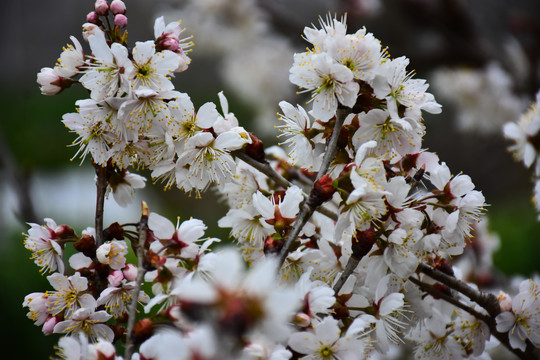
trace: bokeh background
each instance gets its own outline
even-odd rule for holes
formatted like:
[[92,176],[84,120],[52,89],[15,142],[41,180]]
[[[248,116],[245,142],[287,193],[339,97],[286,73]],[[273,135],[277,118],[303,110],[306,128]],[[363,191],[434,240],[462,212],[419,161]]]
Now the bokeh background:
[[[196,107],[208,101],[218,102],[217,94],[222,88],[229,99],[230,109],[247,129],[256,132],[268,146],[277,142],[272,127],[277,124],[277,104],[282,98],[299,104],[303,101],[295,95],[296,88],[287,81],[293,53],[304,51],[307,45],[301,38],[304,25],[317,24],[318,15],[347,13],[350,32],[364,26],[387,46],[391,57],[408,56],[418,78],[428,79],[435,97],[443,106],[443,115],[425,116],[427,131],[424,147],[436,152],[455,173],[467,173],[486,197],[490,230],[500,238],[500,246],[493,259],[499,273],[509,276],[530,276],[540,270],[540,227],[533,203],[531,173],[508,153],[501,129],[503,123],[517,120],[540,87],[540,3],[536,0],[318,0],[157,0],[126,0],[130,43],[153,39],[153,20],[163,14],[167,21],[182,19],[187,36],[193,34],[195,44],[189,69],[175,78],[177,89],[190,95]],[[93,170],[88,161],[80,165],[78,159],[70,160],[77,150],[68,146],[74,139],[60,121],[64,113],[74,112],[74,101],[88,97],[82,89],[74,87],[54,97],[42,96],[35,81],[40,67],[52,67],[71,34],[81,39],[81,26],[94,1],[52,0],[21,0],[3,3],[0,15],[0,45],[2,69],[0,95],[0,227],[3,232],[0,242],[0,305],[4,321],[0,333],[2,348],[22,359],[45,359],[53,354],[57,336],[44,337],[26,316],[21,304],[27,293],[48,290],[48,282],[38,272],[23,245],[25,222],[42,222],[44,217],[51,217],[60,224],[69,224],[78,232],[93,224],[95,190]],[[162,186],[149,181],[129,208],[123,209],[108,200],[105,223],[136,221],[139,216],[140,199],[146,199],[151,209],[172,218],[199,217],[209,226],[208,235],[227,239],[227,231],[214,225],[227,210],[209,190],[201,199],[190,198],[178,190],[162,191]]]

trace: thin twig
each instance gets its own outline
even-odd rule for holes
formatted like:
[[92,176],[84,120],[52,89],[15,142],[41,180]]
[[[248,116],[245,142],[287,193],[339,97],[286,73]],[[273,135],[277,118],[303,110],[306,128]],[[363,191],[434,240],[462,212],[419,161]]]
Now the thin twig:
[[96,182],[97,192],[96,206],[95,221],[95,236],[96,246],[98,247],[103,244],[103,225],[104,205],[107,186],[107,168],[96,164],[95,167],[97,178]]
[[138,225],[139,236],[136,250],[137,262],[137,276],[135,286],[133,290],[132,299],[128,311],[128,321],[126,333],[126,341],[124,359],[130,359],[133,352],[134,346],[133,332],[135,324],[137,309],[139,293],[140,292],[144,277],[146,271],[144,267],[144,245],[147,237],[148,223],[148,209],[144,201],[142,204],[142,215],[141,220]]

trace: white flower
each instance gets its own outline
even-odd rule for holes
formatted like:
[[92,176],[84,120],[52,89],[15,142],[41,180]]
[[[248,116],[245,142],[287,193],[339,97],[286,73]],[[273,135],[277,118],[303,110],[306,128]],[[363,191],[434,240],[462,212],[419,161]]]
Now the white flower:
[[[177,161],[177,184],[181,187],[182,181],[186,181],[193,187],[199,190],[205,190],[210,183],[215,183],[219,185],[233,177],[235,170],[236,164],[229,152],[239,148],[248,141],[238,133],[231,131],[218,135],[216,139],[210,132],[200,132],[188,139],[185,144],[185,149],[180,155]],[[184,175],[180,170],[187,167],[187,175]],[[190,190],[183,186],[182,186],[186,190]]]
[[105,165],[110,156],[109,151],[109,145],[114,139],[114,135],[110,132],[111,128],[111,124],[104,121],[111,116],[113,110],[105,103],[98,103],[92,100],[78,100],[79,112],[64,114],[62,122],[73,132],[77,133],[80,136],[73,142],[73,146],[80,146],[74,157],[80,154],[83,162],[88,153],[90,153],[94,162],[100,165]]
[[524,280],[519,287],[520,292],[512,299],[512,310],[500,313],[496,318],[497,327],[497,331],[502,332],[508,332],[511,347],[525,351],[526,345],[525,341],[528,340],[535,346],[540,346],[540,290],[537,284],[531,280]]
[[153,231],[155,237],[162,240],[152,243],[151,247],[154,252],[159,253],[168,249],[175,251],[184,258],[195,258],[199,250],[199,246],[195,243],[203,240],[202,237],[207,228],[201,220],[195,219],[191,219],[183,222],[175,227],[173,223],[164,217],[151,211],[148,221],[148,228]]
[[46,293],[48,300],[47,302],[48,310],[51,314],[56,315],[65,310],[64,318],[69,319],[78,308],[94,308],[96,300],[87,292],[88,286],[88,282],[87,278],[83,277],[77,272],[75,274],[69,277],[56,273],[46,277],[56,291]]
[[279,104],[284,114],[278,118],[286,124],[277,126],[282,133],[278,137],[284,136],[288,138],[281,144],[287,144],[290,149],[289,154],[292,164],[307,168],[313,166],[314,158],[313,160],[314,154],[313,148],[314,146],[306,136],[306,132],[310,130],[311,124],[308,114],[299,104],[296,108],[287,102],[281,101]]
[[151,89],[158,92],[172,90],[174,86],[168,77],[179,67],[180,61],[179,57],[171,51],[167,50],[161,51],[156,53],[154,41],[147,41],[145,42],[136,42],[135,46],[133,50],[133,55],[135,70],[134,78],[132,80],[132,86],[133,90],[137,90],[143,88]]
[[64,78],[70,78],[74,76],[79,72],[78,68],[84,64],[84,55],[82,47],[79,41],[75,37],[71,36],[70,37],[74,45],[68,44],[63,50],[60,56],[54,69],[55,73]]
[[391,275],[387,275],[381,280],[377,286],[374,299],[372,304],[375,308],[375,316],[366,314],[360,316],[364,321],[375,324],[375,329],[377,337],[377,343],[381,350],[385,352],[388,350],[390,343],[398,344],[403,342],[399,335],[406,326],[404,315],[406,311],[405,307],[404,294],[390,291],[389,286]]
[[301,359],[312,360],[349,359],[357,358],[363,354],[364,348],[364,342],[346,335],[341,338],[341,331],[338,325],[338,321],[327,315],[319,324],[314,327],[314,332],[301,332],[292,334],[289,339],[288,343],[291,348],[295,351],[305,355]]
[[114,338],[114,333],[112,329],[103,323],[109,320],[112,316],[105,311],[99,311],[95,312],[93,308],[81,308],[74,312],[71,318],[58,323],[54,328],[54,333],[76,334],[80,332],[84,333],[92,342],[96,342],[100,339],[112,342]]
[[359,90],[359,85],[353,80],[353,74],[350,69],[334,60],[326,53],[315,54],[311,53],[303,53],[294,55],[294,64],[290,71],[290,81],[307,91],[312,91],[312,98],[313,106],[312,115],[316,118],[322,121],[329,121],[335,114],[338,106],[338,102],[348,107],[354,106]]
[[61,246],[55,239],[56,235],[54,231],[57,227],[56,223],[50,218],[45,219],[47,226],[42,226],[37,224],[29,223],[31,227],[25,240],[25,248],[31,251],[32,255],[31,257],[40,268],[40,272],[52,272],[57,270],[62,274],[64,271],[64,264],[62,258],[63,251]]
[[423,125],[408,118],[399,118],[399,116],[393,116],[389,111],[380,109],[373,109],[366,113],[358,114],[358,119],[360,126],[353,136],[352,140],[356,150],[363,144],[373,140],[377,142],[377,146],[372,151],[372,155],[386,159],[392,159],[398,155],[405,155],[419,152],[421,148],[422,137],[424,133]]
[[93,52],[93,62],[89,63],[88,68],[83,76],[79,80],[83,86],[91,91],[90,95],[93,100],[99,101],[116,96],[120,90],[125,93],[130,92],[129,78],[134,76],[134,68],[132,63],[128,56],[128,50],[123,46],[118,43],[114,43],[109,47],[102,31],[98,31],[94,35],[90,35],[88,39],[91,48]]
[[[116,318],[121,317],[123,314],[128,312],[128,307],[132,300],[133,296],[133,291],[135,288],[135,282],[127,282],[123,281],[119,287],[110,286],[102,291],[97,301],[97,305],[104,305],[107,311]],[[144,303],[149,302],[149,297],[141,290],[138,295],[137,301]]]
[[126,242],[123,240],[115,240],[113,241],[109,241],[103,244],[97,248],[96,252],[96,256],[99,262],[106,265],[110,265],[111,269],[118,270],[122,269],[126,265],[126,260],[125,255],[127,254],[128,248]]
[[120,207],[125,207],[131,203],[135,190],[136,189],[140,189],[145,187],[146,178],[137,174],[133,174],[126,170],[122,175],[117,178],[112,179],[109,182],[110,189],[112,190],[114,199]]

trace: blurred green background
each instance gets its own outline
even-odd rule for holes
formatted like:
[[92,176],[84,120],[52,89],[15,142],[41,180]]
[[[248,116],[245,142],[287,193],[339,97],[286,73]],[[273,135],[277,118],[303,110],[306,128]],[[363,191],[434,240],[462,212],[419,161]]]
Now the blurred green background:
[[[64,113],[74,112],[74,102],[87,96],[83,90],[75,88],[53,97],[41,96],[35,79],[40,67],[53,65],[69,35],[80,37],[80,26],[93,5],[93,1],[24,1],[3,3],[0,37],[3,67],[2,85],[0,93],[0,135],[9,153],[3,153],[14,161],[15,168],[4,165],[0,170],[0,227],[5,230],[0,242],[0,283],[2,290],[0,302],[5,322],[0,331],[0,339],[22,359],[44,359],[53,354],[57,336],[44,337],[26,316],[22,304],[24,296],[32,292],[45,292],[49,287],[46,277],[40,276],[23,245],[24,233],[28,227],[14,215],[20,208],[12,185],[8,181],[14,169],[28,180],[38,219],[50,216],[60,224],[69,223],[78,233],[88,226],[93,226],[93,173],[88,161],[79,167],[78,160],[69,161],[75,150],[66,146],[74,140],[60,121]],[[461,171],[471,176],[478,190],[482,190],[489,204],[488,213],[490,229],[501,238],[501,247],[494,257],[496,267],[505,274],[529,276],[540,271],[540,227],[534,207],[531,202],[532,186],[529,172],[512,159],[501,136],[465,134],[458,132],[454,124],[451,106],[444,103],[443,115],[426,116],[427,133],[424,146],[439,155],[456,174]],[[268,11],[273,30],[291,38],[294,51],[303,51],[306,45],[299,37],[304,26],[316,21],[316,14],[324,14],[327,10],[338,11],[349,10],[356,24],[368,23],[368,29],[389,46],[394,56],[408,55],[419,78],[429,78],[431,67],[419,55],[417,68],[414,55],[407,52],[408,45],[420,40],[405,29],[394,28],[375,18],[359,15],[353,11],[354,1],[321,1],[310,2],[310,11],[292,11],[306,6],[306,1],[277,2],[259,1],[260,7]],[[227,231],[217,228],[216,222],[227,211],[210,190],[200,200],[186,197],[181,191],[173,189],[165,193],[149,180],[146,189],[138,194],[137,200],[146,199],[150,208],[173,219],[178,216],[184,219],[191,216],[203,219],[209,227],[207,235],[227,239]],[[216,92],[224,88],[230,102],[230,111],[234,112],[247,129],[252,130],[257,126],[251,122],[255,104],[249,104],[215,76],[217,63],[211,59],[194,57],[192,68],[177,77],[176,82],[180,91],[188,92],[197,107],[207,101],[217,102]],[[131,41],[151,39],[153,17],[160,15],[158,8],[160,4],[174,5],[183,2],[127,0]],[[139,207],[136,201],[123,213],[112,204],[107,204],[108,216],[134,221],[138,219]],[[389,16],[394,19],[404,15],[384,1]],[[275,135],[264,134],[265,144],[274,144]],[[485,15],[488,28],[493,20]],[[282,54],[289,58],[292,64],[292,54]],[[275,10],[279,6],[286,10]]]

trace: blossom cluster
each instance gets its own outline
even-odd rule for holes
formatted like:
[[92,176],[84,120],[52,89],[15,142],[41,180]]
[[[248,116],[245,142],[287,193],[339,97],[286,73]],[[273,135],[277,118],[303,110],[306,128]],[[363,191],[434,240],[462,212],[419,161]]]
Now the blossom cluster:
[[[134,189],[144,186],[143,178],[129,172],[129,167],[147,167],[168,186],[199,193],[214,183],[230,209],[217,225],[231,229],[231,237],[240,251],[218,247],[219,239],[204,237],[207,228],[203,221],[193,218],[176,224],[143,206],[141,220],[134,224],[112,224],[103,230],[99,222],[77,235],[73,229],[46,218],[46,225],[30,224],[25,245],[54,290],[32,293],[23,300],[29,316],[46,334],[61,333],[58,357],[68,359],[120,358],[112,344],[125,343],[127,359],[375,359],[390,352],[414,353],[416,359],[457,359],[487,357],[486,346],[498,340],[521,352],[540,345],[537,281],[524,282],[513,301],[509,296],[475,296],[478,284],[465,281],[489,265],[490,238],[481,222],[486,200],[467,174],[452,175],[448,166],[435,154],[422,148],[424,111],[435,114],[441,111],[425,80],[415,79],[406,57],[392,58],[375,37],[364,28],[348,34],[345,18],[320,18],[320,27],[305,27],[304,36],[312,48],[295,55],[288,79],[309,96],[306,108],[281,101],[279,132],[289,151],[277,146],[265,148],[260,140],[240,126],[223,93],[218,94],[222,111],[208,101],[196,111],[189,95],[176,91],[170,77],[187,69],[189,39],[179,39],[183,31],[178,22],[167,24],[159,17],[154,26],[155,39],[127,47],[125,7],[122,2],[98,0],[82,28],[91,53],[85,53],[77,39],[61,54],[56,68],[44,68],[37,77],[43,93],[52,95],[77,82],[89,91],[91,98],[77,101],[77,112],[64,115],[63,123],[79,136],[74,143],[83,159],[90,154],[100,181],[104,180],[122,206],[129,202]],[[66,260],[62,253],[69,242],[77,252]],[[471,264],[466,254],[484,249]],[[138,265],[127,260],[131,247]],[[496,300],[494,305],[481,300],[485,297]],[[145,314],[135,319],[139,305]],[[114,28],[105,20],[114,15]],[[146,282],[149,294],[140,289]]]

